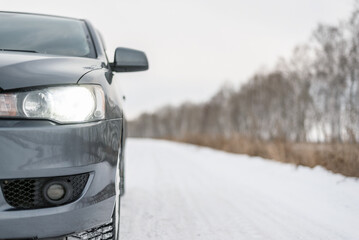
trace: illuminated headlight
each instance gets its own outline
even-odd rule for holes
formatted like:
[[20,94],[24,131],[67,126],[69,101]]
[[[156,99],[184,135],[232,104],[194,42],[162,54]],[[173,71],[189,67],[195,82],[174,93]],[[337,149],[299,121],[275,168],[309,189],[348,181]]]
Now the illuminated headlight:
[[71,123],[84,122],[104,119],[105,115],[105,98],[104,93],[101,87],[96,85],[72,85],[74,86],[51,87],[38,90],[25,92],[0,94],[0,117],[7,117],[39,119],[47,119],[62,123]]

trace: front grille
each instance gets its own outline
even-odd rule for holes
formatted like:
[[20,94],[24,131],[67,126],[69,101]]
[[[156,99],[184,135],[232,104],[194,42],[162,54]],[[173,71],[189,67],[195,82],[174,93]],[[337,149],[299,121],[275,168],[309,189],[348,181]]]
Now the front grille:
[[[89,177],[88,173],[76,175],[46,178],[37,178],[1,180],[0,185],[4,196],[7,203],[13,207],[19,209],[33,209],[50,207],[62,205],[70,203],[77,200],[81,195],[85,187]],[[48,201],[44,195],[44,189],[46,185],[53,181],[60,182],[64,182],[72,188],[71,194],[65,202],[61,202],[61,204],[57,204],[53,202]]]
[[91,239],[98,240],[96,239],[103,240],[109,240],[114,239],[113,237],[114,229],[114,225],[113,218],[111,218],[110,222],[103,225],[99,227],[96,227],[80,233],[73,235],[67,237],[68,240],[87,239],[93,240]]

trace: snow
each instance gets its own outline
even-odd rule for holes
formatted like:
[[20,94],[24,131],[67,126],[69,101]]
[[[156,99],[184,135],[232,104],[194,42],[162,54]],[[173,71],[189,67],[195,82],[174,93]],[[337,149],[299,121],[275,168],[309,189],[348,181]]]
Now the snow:
[[185,239],[226,240],[249,239],[282,240],[302,239],[329,240],[354,240],[359,239],[359,180],[332,173],[318,167],[313,169],[291,165],[244,155],[232,154],[196,146],[165,141],[146,139],[128,139],[126,154],[126,194],[121,200],[121,240],[130,240],[163,239],[170,240]]

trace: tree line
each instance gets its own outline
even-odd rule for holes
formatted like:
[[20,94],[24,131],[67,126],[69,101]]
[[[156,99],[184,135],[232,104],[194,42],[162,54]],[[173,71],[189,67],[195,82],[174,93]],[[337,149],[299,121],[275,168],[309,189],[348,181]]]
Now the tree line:
[[319,24],[312,34],[308,42],[296,47],[289,59],[279,59],[275,67],[268,71],[258,71],[243,85],[237,89],[226,83],[209,101],[199,104],[185,103],[177,107],[166,106],[153,113],[145,113],[129,123],[129,135],[134,137],[179,138],[190,135],[194,135],[230,137],[234,135],[239,135],[264,140],[279,140],[295,142],[348,142],[355,143],[359,141],[359,9],[357,6],[348,19],[335,25]]

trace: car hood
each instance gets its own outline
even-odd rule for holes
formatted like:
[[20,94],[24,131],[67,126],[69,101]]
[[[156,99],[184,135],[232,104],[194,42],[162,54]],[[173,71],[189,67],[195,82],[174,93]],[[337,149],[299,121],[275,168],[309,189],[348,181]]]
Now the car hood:
[[88,58],[72,57],[68,57],[30,53],[8,52],[0,52],[0,89],[7,90],[30,87],[51,85],[68,84],[76,84],[81,77],[88,72],[93,70],[102,68],[103,63],[100,60]]

